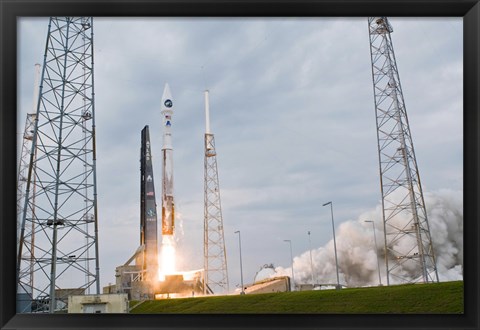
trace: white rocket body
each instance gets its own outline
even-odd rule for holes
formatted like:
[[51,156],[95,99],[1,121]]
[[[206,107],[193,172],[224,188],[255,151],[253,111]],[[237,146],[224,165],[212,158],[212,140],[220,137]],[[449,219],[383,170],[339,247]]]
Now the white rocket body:
[[162,235],[173,235],[174,229],[174,219],[175,215],[174,210],[173,181],[173,162],[172,131],[173,102],[171,92],[168,84],[166,84],[164,90],[162,98],[161,112],[163,119],[163,136],[162,159]]

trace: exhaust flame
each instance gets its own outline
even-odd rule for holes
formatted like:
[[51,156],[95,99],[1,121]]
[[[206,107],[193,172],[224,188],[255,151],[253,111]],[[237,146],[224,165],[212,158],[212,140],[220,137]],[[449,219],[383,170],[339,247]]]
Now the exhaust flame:
[[159,270],[158,272],[160,281],[164,281],[166,275],[174,274],[176,267],[176,255],[175,244],[173,236],[164,236],[162,241],[160,257],[159,264]]

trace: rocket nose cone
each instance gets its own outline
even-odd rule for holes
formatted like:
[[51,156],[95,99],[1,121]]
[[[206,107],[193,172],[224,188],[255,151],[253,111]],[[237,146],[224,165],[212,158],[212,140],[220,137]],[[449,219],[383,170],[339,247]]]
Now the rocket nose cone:
[[162,101],[161,109],[162,111],[167,110],[173,110],[173,102],[172,97],[168,83],[166,83],[165,86],[162,97]]

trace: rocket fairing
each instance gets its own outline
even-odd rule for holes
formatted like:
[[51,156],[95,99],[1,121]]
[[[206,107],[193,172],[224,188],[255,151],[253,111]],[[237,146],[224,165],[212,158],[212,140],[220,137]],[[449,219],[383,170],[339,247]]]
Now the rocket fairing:
[[173,101],[169,86],[167,83],[165,86],[161,102],[161,112],[163,119],[163,127],[162,170],[162,235],[173,235],[174,229],[174,219],[175,215],[174,210],[173,181],[173,151],[171,135],[173,108]]

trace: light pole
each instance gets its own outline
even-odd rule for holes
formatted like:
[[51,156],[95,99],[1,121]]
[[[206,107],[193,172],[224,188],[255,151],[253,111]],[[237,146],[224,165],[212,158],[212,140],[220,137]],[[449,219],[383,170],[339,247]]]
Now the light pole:
[[333,232],[334,249],[335,255],[336,269],[337,285],[337,289],[341,289],[340,283],[339,281],[338,262],[336,245],[335,230],[333,212],[333,204],[330,200],[330,202],[324,203],[323,206],[329,205],[330,203],[331,209],[332,226]]
[[364,222],[368,223],[372,223],[373,229],[374,238],[375,248],[376,255],[377,261],[377,267],[378,271],[379,285],[382,286],[380,270],[380,264],[378,258],[378,249],[376,239],[375,226],[374,221],[368,220],[364,220]]
[[239,237],[239,247],[240,263],[241,281],[241,293],[239,294],[245,294],[244,290],[243,277],[242,261],[241,246],[241,235],[240,231],[236,231],[233,233],[238,233]]
[[314,284],[314,275],[313,262],[311,246],[310,231],[308,231],[309,243],[310,258],[311,268],[312,287],[313,290]]
[[284,240],[284,242],[288,242],[290,246],[291,263],[292,271],[292,283],[291,288],[292,286],[292,291],[295,291],[294,273],[293,262],[293,258],[292,245],[291,240]]

